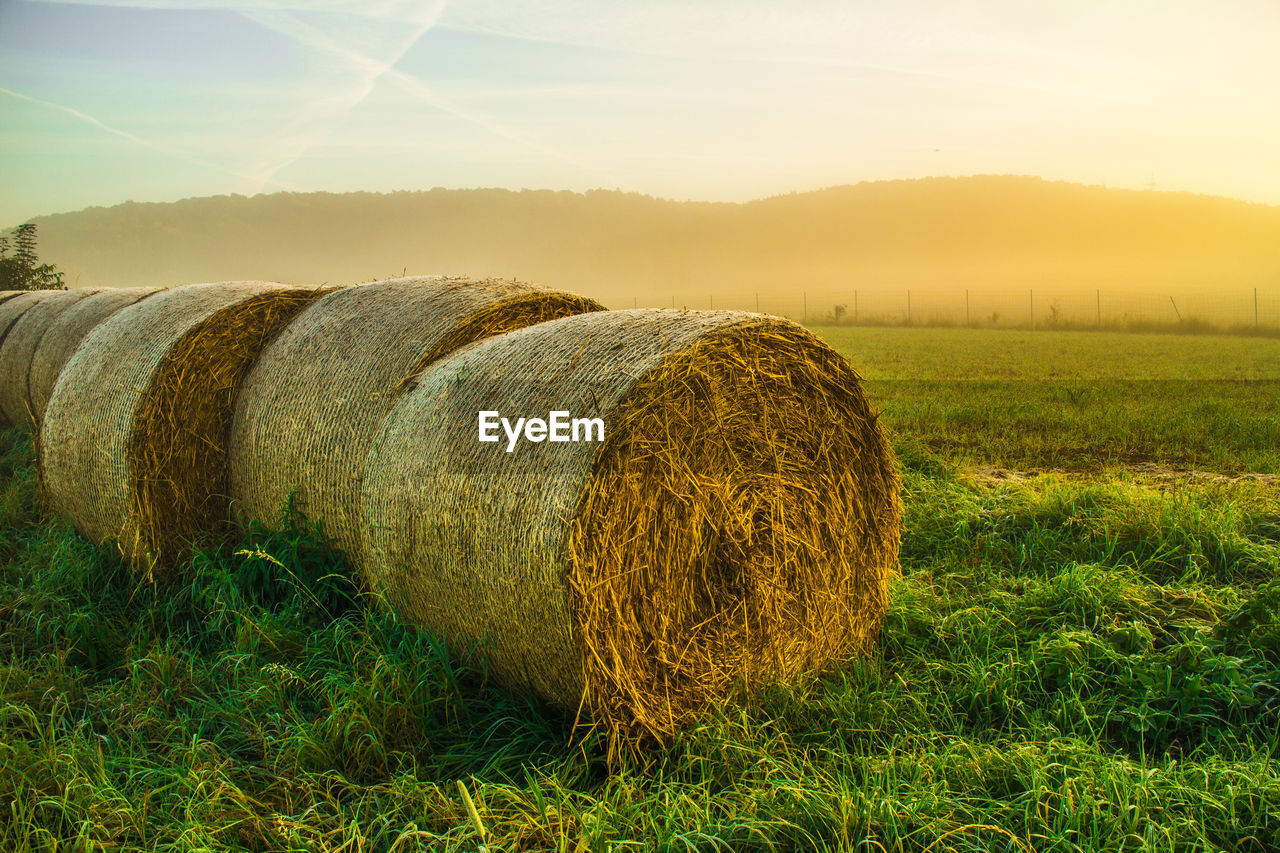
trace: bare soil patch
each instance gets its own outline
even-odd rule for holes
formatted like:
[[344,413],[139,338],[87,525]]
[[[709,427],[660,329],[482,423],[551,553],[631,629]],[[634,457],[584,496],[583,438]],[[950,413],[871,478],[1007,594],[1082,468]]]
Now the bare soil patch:
[[[1122,471],[1146,479],[1182,482],[1205,482],[1219,484],[1256,483],[1271,485],[1280,485],[1280,475],[1255,472],[1239,472],[1230,474],[1200,470],[1173,468],[1156,463],[1145,462],[1104,469],[1110,472]],[[1038,476],[1049,474],[1057,476],[1077,479],[1095,476],[1098,472],[1045,469],[1018,470],[993,466],[981,465],[970,469],[969,473],[980,485],[994,485],[1015,482],[1023,482]]]

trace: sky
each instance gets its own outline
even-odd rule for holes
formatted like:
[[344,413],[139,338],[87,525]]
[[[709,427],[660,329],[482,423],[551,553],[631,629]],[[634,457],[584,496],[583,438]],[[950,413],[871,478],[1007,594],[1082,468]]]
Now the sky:
[[627,190],[676,199],[741,200],[869,180],[1012,172],[1107,186],[1194,191],[1280,205],[1280,4],[1273,0],[1073,0],[1069,3],[1029,3],[1024,0],[703,0],[696,2],[585,0],[316,0],[112,0],[63,2],[0,0],[0,227],[44,214],[100,205],[233,193],[429,189],[436,186]]

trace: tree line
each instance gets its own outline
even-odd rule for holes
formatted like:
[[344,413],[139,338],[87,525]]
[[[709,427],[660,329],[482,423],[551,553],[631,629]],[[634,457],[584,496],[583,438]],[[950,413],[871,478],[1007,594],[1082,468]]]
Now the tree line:
[[37,251],[36,225],[29,222],[19,226],[9,235],[0,235],[0,290],[34,290],[67,289],[63,280],[64,274],[53,265],[39,262]]

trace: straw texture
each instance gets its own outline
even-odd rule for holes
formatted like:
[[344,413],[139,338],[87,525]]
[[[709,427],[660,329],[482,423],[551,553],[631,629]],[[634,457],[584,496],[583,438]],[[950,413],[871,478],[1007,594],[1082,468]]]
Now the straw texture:
[[295,509],[321,526],[354,561],[360,546],[360,489],[365,455],[381,419],[395,398],[427,364],[474,340],[547,320],[604,308],[591,300],[521,282],[434,277],[397,279],[352,287],[325,296],[306,308],[263,353],[244,381],[236,406],[228,452],[234,514],[243,520],[275,521],[292,494]]
[[33,416],[40,422],[61,371],[79,345],[94,328],[119,311],[156,292],[157,288],[114,288],[93,292],[64,310],[45,331],[31,359],[29,379],[29,399]]
[[[492,675],[584,713],[607,728],[615,748],[647,738],[665,739],[707,703],[746,684],[794,679],[872,644],[883,618],[888,577],[896,569],[900,528],[899,478],[887,439],[848,362],[801,327],[781,319],[741,313],[641,310],[589,314],[545,323],[480,342],[432,366],[386,416],[367,459],[364,486],[364,568],[371,588],[406,617],[458,644],[483,643]],[[494,409],[512,421],[560,410],[605,421],[604,443],[536,443],[479,443],[477,413]]]
[[[2,348],[5,340],[14,324],[21,318],[26,311],[41,302],[57,294],[66,292],[55,290],[41,290],[38,291],[19,292],[0,302],[0,348]],[[0,407],[0,424],[7,425],[16,425],[17,422],[10,421]]]
[[59,317],[97,290],[58,290],[27,309],[11,326],[0,347],[0,409],[8,422],[18,425],[34,426],[34,411],[30,397],[30,372],[35,351],[49,328]]
[[7,290],[9,291],[0,291],[0,304],[27,291]]
[[118,312],[91,332],[65,366],[48,405],[41,431],[40,462],[46,496],[54,509],[68,515],[83,534],[98,543],[114,537],[137,568],[152,578],[165,573],[195,539],[222,532],[228,516],[225,445],[237,387],[257,353],[295,313],[325,291],[259,282],[191,285],[163,291]]

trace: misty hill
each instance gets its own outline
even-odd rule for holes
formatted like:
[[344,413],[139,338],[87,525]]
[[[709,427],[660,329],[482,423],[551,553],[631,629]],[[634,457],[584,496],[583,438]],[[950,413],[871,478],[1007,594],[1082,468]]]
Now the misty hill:
[[132,203],[40,218],[41,255],[64,270],[73,285],[156,285],[245,278],[301,282],[358,282],[410,273],[439,273],[519,277],[576,291],[621,307],[633,304],[752,307],[758,291],[764,310],[797,314],[803,292],[814,306],[846,301],[855,288],[867,306],[911,288],[920,300],[963,291],[1020,293],[1033,286],[1059,295],[1106,293],[1212,295],[1258,287],[1280,294],[1280,208],[1202,195],[1108,189],[1025,177],[981,176],[865,183],[738,204],[670,201],[629,193],[434,189],[421,192],[223,196],[164,203]]

